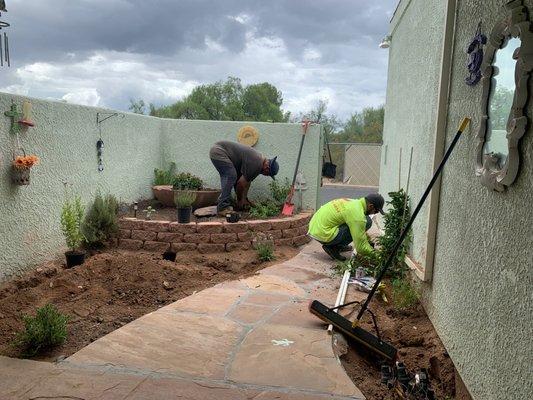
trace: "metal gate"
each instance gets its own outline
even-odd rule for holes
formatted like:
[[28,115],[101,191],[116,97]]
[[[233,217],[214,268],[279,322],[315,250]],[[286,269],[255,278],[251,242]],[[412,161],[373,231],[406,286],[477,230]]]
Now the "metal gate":
[[[329,143],[331,152],[332,162],[337,165],[337,173],[335,179],[324,179],[324,183],[347,185],[361,187],[371,187],[375,188],[379,187],[379,181],[381,154],[381,144],[367,143]],[[326,158],[327,161],[327,152],[325,152]]]

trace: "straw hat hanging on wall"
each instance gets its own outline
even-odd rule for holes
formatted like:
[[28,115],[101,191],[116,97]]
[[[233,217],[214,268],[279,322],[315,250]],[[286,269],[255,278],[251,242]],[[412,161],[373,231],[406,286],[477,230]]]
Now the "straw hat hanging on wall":
[[252,147],[255,146],[259,139],[259,133],[254,127],[250,126],[243,126],[243,127],[239,129],[237,136],[238,142]]

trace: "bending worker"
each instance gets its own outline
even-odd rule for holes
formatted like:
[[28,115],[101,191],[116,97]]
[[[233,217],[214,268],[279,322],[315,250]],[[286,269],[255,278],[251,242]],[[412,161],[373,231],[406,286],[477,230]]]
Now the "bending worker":
[[333,259],[345,262],[346,258],[340,254],[353,241],[355,249],[358,254],[365,255],[371,253],[373,249],[369,242],[366,234],[367,220],[368,215],[379,212],[383,215],[384,198],[379,194],[370,194],[365,197],[357,199],[335,199],[323,205],[314,215],[310,221],[308,235],[314,239],[322,243],[324,251]]
[[231,195],[232,189],[235,188],[237,199],[236,210],[245,210],[250,208],[251,204],[247,197],[251,182],[260,174],[274,178],[280,169],[277,161],[277,157],[270,159],[265,158],[257,151],[251,147],[236,142],[226,141],[219,141],[213,145],[209,153],[211,161],[219,173],[221,182],[221,193],[218,200],[217,209],[217,213],[223,216],[228,212],[233,211]]

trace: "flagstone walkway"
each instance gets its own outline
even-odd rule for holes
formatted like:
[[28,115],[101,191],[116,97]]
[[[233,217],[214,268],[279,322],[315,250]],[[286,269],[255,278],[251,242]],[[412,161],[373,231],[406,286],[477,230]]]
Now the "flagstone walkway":
[[325,399],[365,399],[347,376],[332,349],[332,337],[327,334],[322,323],[307,311],[308,299],[316,298],[328,303],[335,301],[339,278],[331,279],[329,262],[317,244],[306,245],[295,258],[263,270],[257,275],[237,281],[226,282],[183,299],[142,317],[103,337],[61,362],[54,364],[0,357],[0,399],[213,399],[277,399],[300,400]]

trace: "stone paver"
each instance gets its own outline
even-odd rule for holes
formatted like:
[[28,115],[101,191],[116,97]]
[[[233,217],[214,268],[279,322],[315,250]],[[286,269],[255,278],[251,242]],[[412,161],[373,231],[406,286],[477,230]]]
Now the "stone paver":
[[339,278],[331,279],[331,264],[315,242],[303,247],[299,255],[290,260],[263,270],[258,274],[238,281],[226,282],[200,292],[146,315],[99,339],[59,364],[0,358],[0,399],[38,399],[42,398],[77,399],[203,399],[211,400],[240,399],[272,400],[276,399],[299,400],[327,399],[332,400],[365,399],[349,379],[333,351],[331,337],[326,332],[322,323],[308,312],[308,301],[316,297],[326,303],[333,303],[337,293]]
[[173,373],[183,375],[223,379],[226,359],[241,335],[243,327],[228,319],[211,316],[186,313],[153,312],[121,328],[92,343],[69,358],[69,360],[77,364],[104,365],[112,365],[150,371]]

